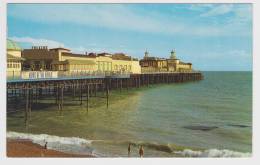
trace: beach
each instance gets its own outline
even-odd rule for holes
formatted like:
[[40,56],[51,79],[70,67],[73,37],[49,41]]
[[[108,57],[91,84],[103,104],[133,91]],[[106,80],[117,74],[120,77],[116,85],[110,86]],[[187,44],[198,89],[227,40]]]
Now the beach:
[[31,140],[23,139],[7,139],[7,157],[83,157],[95,157],[92,155],[87,155],[71,154],[58,151],[50,149],[46,149],[42,146],[38,144],[33,143]]

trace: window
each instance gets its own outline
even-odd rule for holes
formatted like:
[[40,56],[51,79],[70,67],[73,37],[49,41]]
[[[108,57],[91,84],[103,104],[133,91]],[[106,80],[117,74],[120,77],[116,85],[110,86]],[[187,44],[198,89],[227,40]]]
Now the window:
[[102,70],[105,71],[105,62],[103,62],[102,67],[103,65]]
[[97,62],[98,68],[99,71],[100,69],[100,62]]
[[100,63],[100,70],[103,70],[103,63]]

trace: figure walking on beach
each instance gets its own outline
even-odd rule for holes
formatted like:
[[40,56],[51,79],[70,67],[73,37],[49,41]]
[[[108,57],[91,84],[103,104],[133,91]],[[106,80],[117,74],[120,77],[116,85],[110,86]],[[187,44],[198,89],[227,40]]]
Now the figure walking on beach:
[[47,142],[45,142],[44,149],[47,149]]
[[144,150],[142,144],[139,149],[139,153],[140,157],[143,157],[144,153]]
[[131,148],[131,144],[129,142],[128,149],[128,157],[130,157]]

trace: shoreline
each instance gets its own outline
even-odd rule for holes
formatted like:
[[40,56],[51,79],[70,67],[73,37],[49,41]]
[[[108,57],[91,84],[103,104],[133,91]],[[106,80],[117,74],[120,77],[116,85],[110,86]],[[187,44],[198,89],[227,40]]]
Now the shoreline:
[[54,157],[59,158],[69,157],[88,158],[95,158],[96,156],[89,154],[90,155],[84,154],[84,155],[68,153],[63,152],[51,149],[46,149],[42,146],[38,144],[32,142],[32,140],[26,139],[13,139],[7,138],[6,151],[6,156],[11,158],[26,157]]
[[[52,157],[53,158],[89,158],[104,157],[102,156],[98,156],[90,152],[85,152],[82,155],[80,152],[74,153],[69,151],[65,152],[55,149],[48,149],[48,145],[46,150],[41,142],[39,143],[31,139],[31,136],[24,136],[23,133],[15,133],[19,136],[10,137],[10,136],[5,139],[7,140],[6,147],[6,156],[10,158],[35,158],[44,157],[48,158]],[[148,143],[141,144],[137,143],[133,143],[132,145],[136,146],[143,145],[147,149],[155,150],[163,152],[168,152],[172,155],[161,155],[158,157],[217,157],[251,157],[253,152],[241,152],[233,150],[212,148],[206,149],[193,148],[189,147],[175,145],[169,148],[169,145],[165,146],[160,144],[152,143],[148,144]],[[73,141],[78,141],[79,143],[74,144],[83,144],[84,139],[75,139],[75,136]],[[66,137],[59,137],[62,138],[58,140],[56,136],[54,138],[59,141],[67,141],[70,139],[63,139]],[[149,154],[147,154],[146,157],[157,157],[157,154],[152,156]],[[36,139],[40,138],[36,136],[38,135],[34,135]],[[47,139],[53,141],[49,139],[54,137],[48,137]],[[124,157],[123,155],[119,156],[120,157]],[[109,157],[113,156],[106,155]]]

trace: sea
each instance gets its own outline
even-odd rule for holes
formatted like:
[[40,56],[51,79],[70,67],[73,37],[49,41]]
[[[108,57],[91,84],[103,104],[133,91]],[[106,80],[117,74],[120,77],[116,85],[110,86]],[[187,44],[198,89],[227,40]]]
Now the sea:
[[[87,111],[84,105],[65,105],[62,114],[57,110],[56,105],[33,109],[29,126],[25,128],[24,121],[23,112],[12,113],[7,115],[7,138],[24,139],[30,139],[34,142],[43,145],[48,141],[48,148],[70,153],[83,154],[92,154],[98,157],[139,157],[138,150],[142,144],[144,148],[144,157],[250,157],[252,154],[252,72],[211,72],[203,72],[204,80],[184,83],[153,85],[139,89],[132,89],[120,91],[111,91],[110,98],[117,98],[110,102],[108,109],[106,106],[105,99],[103,105],[97,107],[93,106]],[[131,147],[131,151],[129,155],[127,150],[130,143]]]

